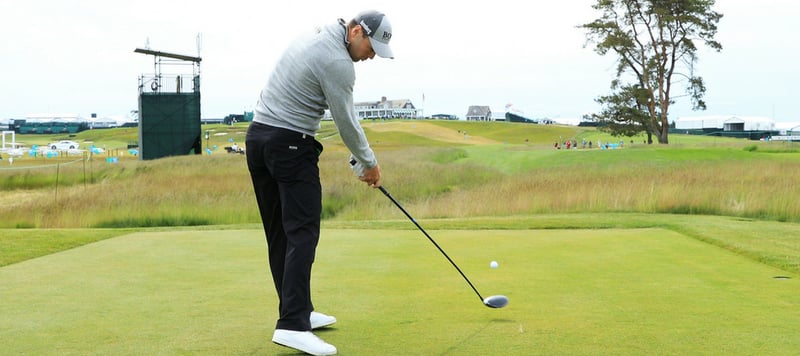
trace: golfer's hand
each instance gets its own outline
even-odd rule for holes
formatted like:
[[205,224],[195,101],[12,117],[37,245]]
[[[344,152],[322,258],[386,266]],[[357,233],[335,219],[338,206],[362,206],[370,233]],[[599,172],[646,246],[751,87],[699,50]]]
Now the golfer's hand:
[[371,187],[375,188],[380,187],[381,175],[381,170],[379,164],[374,167],[370,168],[364,170],[364,175],[359,177],[360,180],[366,183]]

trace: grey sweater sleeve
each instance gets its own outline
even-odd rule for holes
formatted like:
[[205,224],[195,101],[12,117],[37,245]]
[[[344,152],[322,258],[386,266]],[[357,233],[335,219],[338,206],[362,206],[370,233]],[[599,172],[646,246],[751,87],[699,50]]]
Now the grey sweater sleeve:
[[356,116],[353,101],[353,88],[355,80],[355,74],[353,64],[344,60],[335,60],[325,66],[326,75],[321,76],[320,80],[321,86],[327,100],[331,114],[343,141],[354,157],[367,168],[375,167],[378,163],[373,151],[370,146]]

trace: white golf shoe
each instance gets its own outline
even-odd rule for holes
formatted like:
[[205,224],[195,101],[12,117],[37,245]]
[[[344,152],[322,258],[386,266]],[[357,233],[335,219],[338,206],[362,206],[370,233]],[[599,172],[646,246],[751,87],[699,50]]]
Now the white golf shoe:
[[277,344],[288,347],[313,355],[335,355],[337,351],[336,347],[327,343],[309,331],[296,331],[281,329],[276,329],[273,335],[272,341]]
[[332,324],[336,323],[337,319],[335,317],[324,314],[318,312],[312,311],[310,315],[310,322],[312,330],[332,325]]

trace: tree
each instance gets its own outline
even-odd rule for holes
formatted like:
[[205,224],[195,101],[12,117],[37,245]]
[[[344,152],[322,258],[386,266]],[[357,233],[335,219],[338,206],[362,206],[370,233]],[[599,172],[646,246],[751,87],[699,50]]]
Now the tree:
[[614,136],[624,136],[631,137],[644,132],[648,137],[647,142],[652,144],[652,130],[650,124],[647,102],[648,102],[648,93],[638,85],[632,85],[620,86],[616,80],[611,87],[620,91],[605,96],[598,97],[595,101],[603,107],[602,112],[584,116],[584,119],[601,122],[601,130],[608,131]]
[[[668,144],[669,106],[675,102],[672,93],[673,85],[682,82],[695,110],[705,110],[706,105],[703,99],[706,89],[702,78],[695,75],[693,68],[696,61],[697,41],[701,41],[718,52],[722,49],[722,45],[714,40],[717,30],[717,24],[723,15],[711,10],[716,0],[598,0],[593,8],[602,12],[602,17],[592,22],[579,26],[587,31],[587,43],[595,44],[595,52],[603,56],[612,51],[618,56],[616,78],[612,83],[612,89],[621,91],[606,97],[599,97],[597,102],[613,105],[602,113],[592,116],[604,122],[620,119],[607,115],[619,112],[618,108],[614,109],[614,105],[634,104],[630,109],[635,112],[640,104],[644,106],[646,118],[642,124],[645,131],[656,136],[660,144]],[[632,80],[633,84],[621,84],[627,79]],[[639,119],[639,115],[629,116],[630,120]]]

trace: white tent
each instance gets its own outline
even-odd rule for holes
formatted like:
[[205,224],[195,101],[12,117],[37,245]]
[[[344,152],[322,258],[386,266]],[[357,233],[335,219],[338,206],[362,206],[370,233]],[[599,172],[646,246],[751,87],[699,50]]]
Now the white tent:
[[80,115],[74,114],[28,114],[26,117],[27,122],[78,122],[85,121]]
[[698,116],[696,117],[681,117],[675,120],[675,128],[685,130],[714,129],[723,129],[724,125],[724,121],[730,118],[730,116]]
[[680,117],[675,122],[675,128],[681,130],[717,129],[727,131],[771,131],[775,130],[775,122],[772,118],[762,117],[732,116],[721,116],[716,116]]
[[583,120],[579,118],[564,118],[558,117],[560,118],[556,118],[550,119],[554,122],[561,125],[565,125],[578,126]]
[[490,121],[505,121],[506,119],[506,113],[505,111],[497,112],[493,111],[491,112]]
[[800,132],[800,122],[777,122],[775,125],[776,130],[780,131],[782,134],[786,134],[788,132]]
[[724,131],[770,131],[775,130],[775,124],[774,120],[764,117],[738,117],[734,116],[724,121]]

